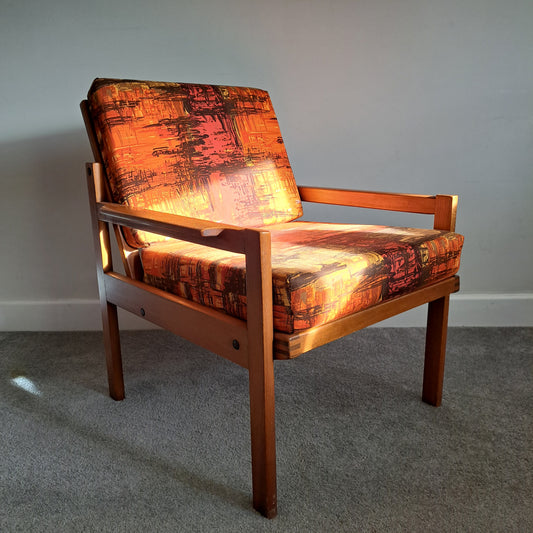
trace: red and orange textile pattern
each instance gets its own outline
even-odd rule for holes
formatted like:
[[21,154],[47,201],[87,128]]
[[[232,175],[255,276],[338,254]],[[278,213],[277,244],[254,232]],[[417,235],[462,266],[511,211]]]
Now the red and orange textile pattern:
[[[91,114],[114,201],[136,208],[142,208],[243,226],[255,227],[294,220],[302,215],[301,202],[268,92],[259,89],[208,85],[104,79],[96,79],[88,94]],[[166,239],[158,235],[126,229],[124,233],[129,246],[139,247]]]
[[[272,248],[274,315],[274,328],[287,333],[323,324],[455,274],[459,268],[463,237],[458,234],[444,231],[391,227],[302,222],[291,222],[265,227],[271,232]],[[154,245],[140,250],[147,283],[193,301],[225,312],[241,319],[246,319],[245,256],[180,241],[171,241]]]

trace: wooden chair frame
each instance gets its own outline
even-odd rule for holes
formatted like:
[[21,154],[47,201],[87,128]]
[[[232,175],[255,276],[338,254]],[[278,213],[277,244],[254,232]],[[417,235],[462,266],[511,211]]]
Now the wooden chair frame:
[[[291,334],[274,331],[273,326],[270,233],[264,230],[244,228],[147,210],[141,210],[111,203],[101,156],[89,114],[87,101],[82,101],[81,107],[96,162],[86,164],[86,170],[97,266],[97,272],[110,396],[117,401],[125,398],[117,310],[119,306],[247,369],[249,374],[253,500],[254,508],[269,519],[277,515],[273,359],[291,359],[324,344],[428,302],[428,313],[422,395],[422,400],[437,407],[441,404],[444,369],[449,299],[450,294],[459,290],[459,278],[454,276],[332,322]],[[247,320],[243,321],[150,286],[142,281],[137,252],[128,248],[121,236],[120,226],[142,230],[245,255],[246,266]],[[308,187],[299,187],[301,201],[434,215],[434,229],[454,231],[458,196],[445,195],[429,196]],[[114,226],[126,274],[115,272],[112,264],[109,223]]]

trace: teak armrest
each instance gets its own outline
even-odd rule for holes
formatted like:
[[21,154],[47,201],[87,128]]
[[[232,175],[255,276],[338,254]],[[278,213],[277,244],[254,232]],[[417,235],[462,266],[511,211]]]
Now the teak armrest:
[[299,186],[298,190],[302,201],[335,205],[414,213],[434,215],[434,229],[454,231],[457,205],[457,196],[451,195],[424,195],[370,191],[351,190],[317,187]]
[[139,230],[146,231],[173,238],[239,253],[245,253],[243,241],[244,228],[205,220],[144,209],[137,209],[122,205],[106,202],[100,202],[96,204],[98,220]]

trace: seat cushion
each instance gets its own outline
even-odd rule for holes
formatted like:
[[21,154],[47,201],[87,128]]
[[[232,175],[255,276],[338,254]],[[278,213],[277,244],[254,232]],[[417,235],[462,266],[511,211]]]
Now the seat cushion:
[[[458,272],[463,239],[462,235],[444,231],[393,227],[302,222],[295,221],[266,227],[271,233],[272,249],[274,326],[276,330],[289,333],[326,323],[450,276]],[[246,319],[245,261],[242,255],[179,241],[154,244],[141,250],[141,257],[147,283],[193,301],[225,312],[241,319]]]
[[[300,199],[269,95],[261,89],[207,85],[104,79],[96,79],[88,94],[90,113],[105,166],[113,200],[131,207],[148,209],[225,223],[253,227],[289,221],[301,217],[302,211]],[[163,241],[165,237],[126,229],[124,234],[129,245],[139,247],[151,242]]]

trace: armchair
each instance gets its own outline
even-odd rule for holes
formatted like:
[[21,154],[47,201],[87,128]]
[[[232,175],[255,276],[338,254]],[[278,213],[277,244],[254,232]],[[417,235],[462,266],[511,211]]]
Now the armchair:
[[[436,406],[441,404],[443,382],[449,295],[459,289],[458,271],[463,237],[455,232],[457,197],[448,195],[426,196],[296,186],[268,93],[258,89],[219,86],[106,79],[96,79],[81,107],[95,161],[86,165],[110,396],[118,401],[124,398],[117,306],[130,311],[249,370],[253,507],[269,519],[277,514],[273,360],[295,358],[316,347],[417,306],[429,303],[422,400]],[[433,216],[433,229],[420,229],[297,221],[302,213],[302,201],[426,214]],[[110,225],[114,230],[126,275],[116,272],[112,262]]]

